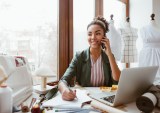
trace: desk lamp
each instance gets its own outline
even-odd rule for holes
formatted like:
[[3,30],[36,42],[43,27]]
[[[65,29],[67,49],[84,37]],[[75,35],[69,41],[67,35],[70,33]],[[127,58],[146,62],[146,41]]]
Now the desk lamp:
[[53,86],[51,86],[47,85],[47,78],[50,77],[56,77],[56,75],[54,73],[49,67],[45,66],[46,67],[41,67],[36,70],[35,73],[36,76],[41,77],[41,84],[39,85],[34,86],[34,91],[41,94],[46,94],[49,90],[53,88]]

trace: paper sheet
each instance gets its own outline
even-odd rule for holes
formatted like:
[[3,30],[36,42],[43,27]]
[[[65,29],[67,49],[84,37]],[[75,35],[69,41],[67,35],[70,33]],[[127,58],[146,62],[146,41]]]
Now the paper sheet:
[[45,102],[44,102],[42,106],[45,107],[68,107],[66,108],[72,107],[70,108],[77,107],[81,107],[82,103],[88,101],[92,100],[91,99],[87,94],[85,90],[76,89],[77,98],[79,98],[72,101],[67,101],[63,100],[61,94],[59,93],[58,92],[57,96]]

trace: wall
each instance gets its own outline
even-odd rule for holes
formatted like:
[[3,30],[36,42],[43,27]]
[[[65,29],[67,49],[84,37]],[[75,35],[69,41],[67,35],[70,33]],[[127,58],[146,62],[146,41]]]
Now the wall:
[[159,9],[160,4],[160,0],[153,0],[153,8],[152,9],[154,14],[155,12],[155,20],[159,28],[160,28],[160,7]]
[[138,28],[138,29],[142,27],[143,26],[148,24],[151,18],[150,17],[151,13],[152,15],[152,0],[130,0],[130,5],[129,3],[130,7],[130,21],[132,26]]

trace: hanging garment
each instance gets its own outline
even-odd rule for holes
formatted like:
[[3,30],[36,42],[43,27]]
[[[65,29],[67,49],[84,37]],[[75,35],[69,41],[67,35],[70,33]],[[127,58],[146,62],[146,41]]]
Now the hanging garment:
[[133,28],[128,25],[130,24],[126,25],[126,28],[121,28],[119,29],[122,39],[122,49],[121,60],[119,60],[123,63],[133,63],[138,61],[138,55],[136,47],[136,41],[138,37],[137,31],[139,31],[135,28]]
[[110,40],[110,44],[112,52],[113,53],[116,60],[116,61],[120,61],[121,55],[121,44],[122,46],[121,41],[121,37],[119,33],[116,29],[114,25],[114,20],[111,20],[109,24],[109,32],[107,34],[108,39]]
[[[153,22],[151,22],[151,24],[140,29],[140,36],[142,39],[143,43],[143,47],[140,52],[139,57],[139,66],[158,66],[156,65],[160,66],[160,30],[155,27]],[[160,67],[157,73],[157,77],[160,77]]]

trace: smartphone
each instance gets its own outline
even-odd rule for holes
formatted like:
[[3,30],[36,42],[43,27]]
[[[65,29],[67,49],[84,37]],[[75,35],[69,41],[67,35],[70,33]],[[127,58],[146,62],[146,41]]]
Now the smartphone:
[[[104,43],[101,43],[102,49],[105,49],[106,48]],[[105,39],[105,36],[102,38]]]

